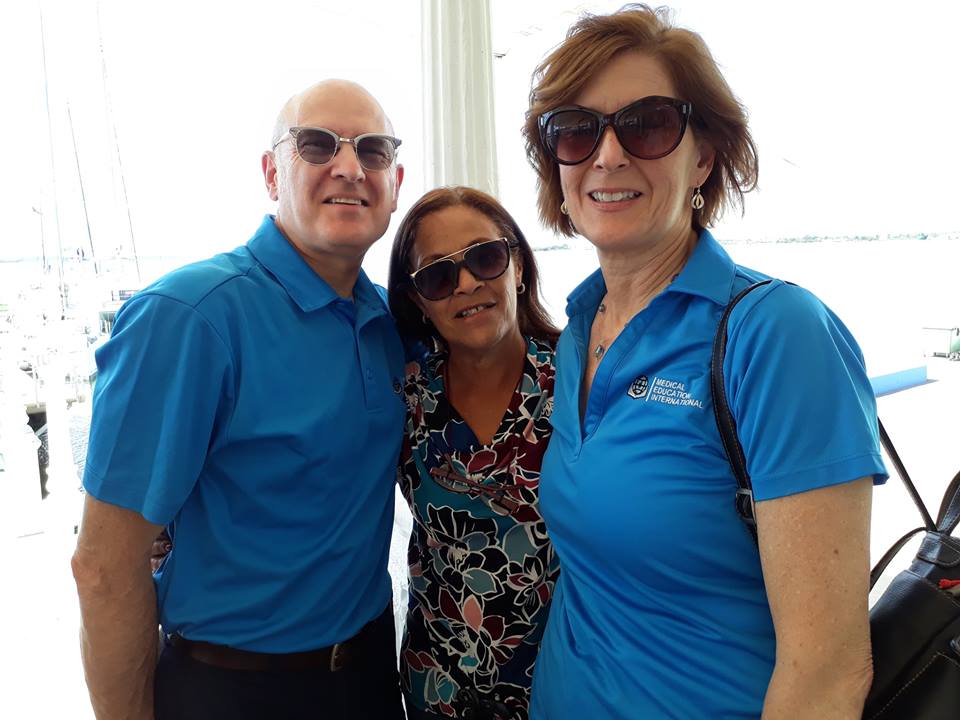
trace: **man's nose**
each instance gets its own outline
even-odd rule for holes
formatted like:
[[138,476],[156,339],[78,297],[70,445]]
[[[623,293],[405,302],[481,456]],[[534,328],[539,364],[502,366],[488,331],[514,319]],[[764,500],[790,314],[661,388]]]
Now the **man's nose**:
[[360,182],[365,176],[364,170],[359,161],[355,145],[341,141],[339,148],[331,161],[331,174],[335,177],[339,177],[352,182]]

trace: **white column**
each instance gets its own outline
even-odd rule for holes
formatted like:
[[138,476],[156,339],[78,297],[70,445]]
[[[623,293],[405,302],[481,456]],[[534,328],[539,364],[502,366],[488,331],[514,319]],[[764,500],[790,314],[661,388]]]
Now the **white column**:
[[425,173],[427,187],[456,184],[468,185],[497,196],[498,188],[494,116],[493,75],[490,6],[489,0],[422,0],[422,23]]

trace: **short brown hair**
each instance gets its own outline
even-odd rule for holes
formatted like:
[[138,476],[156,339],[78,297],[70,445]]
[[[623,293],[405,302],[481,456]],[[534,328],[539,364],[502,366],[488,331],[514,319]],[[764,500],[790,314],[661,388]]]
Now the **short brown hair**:
[[618,54],[628,51],[644,52],[662,63],[680,98],[692,102],[693,110],[690,124],[698,138],[705,140],[716,152],[714,169],[701,188],[705,206],[693,218],[694,228],[712,227],[729,206],[743,207],[743,194],[756,188],[758,167],[757,150],[748,128],[746,110],[733,93],[700,35],[672,25],[670,8],[631,4],[610,15],[583,15],[568,31],[565,39],[534,71],[528,109],[523,131],[528,159],[539,177],[538,206],[541,219],[546,226],[564,235],[572,235],[576,232],[568,216],[561,213],[562,193],[558,166],[543,149],[537,121],[544,112],[571,102],[591,79],[595,69],[602,67]]
[[514,219],[495,198],[478,190],[463,186],[440,187],[428,192],[413,205],[402,220],[395,237],[391,251],[388,281],[389,304],[400,332],[405,338],[419,340],[432,347],[434,341],[445,344],[432,325],[424,322],[421,311],[409,295],[416,292],[408,275],[414,270],[410,258],[420,225],[427,216],[449,207],[464,206],[474,209],[492,221],[503,235],[516,244],[515,250],[522,263],[521,281],[525,286],[525,291],[517,297],[517,310],[519,327],[521,334],[555,345],[559,332],[540,300],[538,270],[531,247]]

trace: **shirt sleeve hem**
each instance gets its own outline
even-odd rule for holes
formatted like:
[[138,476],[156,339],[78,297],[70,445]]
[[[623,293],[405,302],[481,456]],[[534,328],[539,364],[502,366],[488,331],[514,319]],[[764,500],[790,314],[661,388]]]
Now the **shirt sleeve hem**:
[[144,502],[143,498],[133,493],[119,492],[116,484],[108,490],[105,485],[101,476],[88,464],[85,469],[84,477],[82,483],[85,492],[99,501],[129,510],[141,515],[148,522],[158,525],[167,525],[175,514],[168,509],[157,507],[156,505]]
[[772,476],[752,478],[755,501],[769,500],[853,481],[866,476],[872,477],[874,485],[882,485],[888,477],[880,453],[868,453],[811,468],[807,468],[794,472]]

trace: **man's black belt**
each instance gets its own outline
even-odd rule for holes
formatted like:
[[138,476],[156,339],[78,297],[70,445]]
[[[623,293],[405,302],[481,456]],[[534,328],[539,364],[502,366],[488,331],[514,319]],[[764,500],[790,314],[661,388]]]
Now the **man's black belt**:
[[378,618],[365,625],[355,637],[326,648],[288,653],[268,653],[252,651],[201,641],[187,639],[177,634],[167,635],[167,642],[175,649],[200,662],[226,669],[248,671],[293,671],[314,670],[337,672],[356,662],[370,650],[367,646]]

